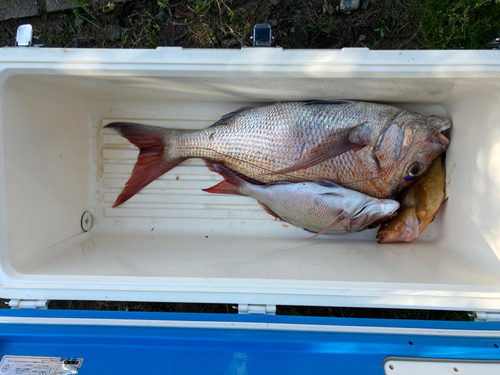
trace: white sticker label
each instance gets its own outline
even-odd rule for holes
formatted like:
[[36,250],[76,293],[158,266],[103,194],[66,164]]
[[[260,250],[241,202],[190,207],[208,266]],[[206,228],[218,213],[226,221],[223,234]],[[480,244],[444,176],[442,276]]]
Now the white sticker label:
[[72,358],[50,357],[24,356],[19,356],[5,355],[0,363],[0,375],[69,375],[78,374],[80,368],[83,362],[83,358]]

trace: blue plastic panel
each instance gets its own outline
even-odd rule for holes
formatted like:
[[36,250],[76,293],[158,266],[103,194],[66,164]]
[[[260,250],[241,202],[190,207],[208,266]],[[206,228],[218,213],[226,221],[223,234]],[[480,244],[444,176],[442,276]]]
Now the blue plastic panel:
[[99,311],[1,310],[0,317],[83,318],[88,324],[90,319],[116,319],[198,321],[248,322],[366,327],[393,327],[450,330],[464,330],[464,337],[454,336],[383,333],[354,333],[262,330],[248,329],[225,329],[118,326],[96,325],[23,324],[0,323],[0,355],[52,356],[73,358],[84,357],[84,362],[80,374],[200,374],[319,374],[347,373],[383,374],[383,360],[388,357],[403,357],[482,360],[500,360],[500,337],[466,337],[469,331],[500,331],[500,323],[402,321],[386,320],[271,316],[117,312]]

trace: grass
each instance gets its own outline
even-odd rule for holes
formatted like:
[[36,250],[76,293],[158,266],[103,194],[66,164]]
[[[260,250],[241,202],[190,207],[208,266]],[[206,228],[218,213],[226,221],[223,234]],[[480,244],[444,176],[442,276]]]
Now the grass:
[[157,5],[158,5],[160,9],[164,10],[168,8],[169,6],[169,4],[170,0],[158,0]]
[[[56,14],[42,14],[44,25],[41,30],[35,30],[50,47],[62,47],[75,46],[77,40],[80,47],[119,48],[154,48],[161,45],[181,45],[187,47],[218,48],[248,46],[254,24],[274,21],[273,32],[277,44],[286,48],[335,48],[364,46],[375,49],[466,49],[489,48],[487,43],[495,38],[500,31],[500,0],[380,0],[371,4],[368,9],[346,13],[339,10],[338,0],[313,0],[301,3],[287,3],[283,1],[272,11],[266,10],[267,2],[251,6],[240,0],[199,0],[180,2],[169,0],[138,0],[126,3],[110,3],[94,0],[75,0],[79,8]],[[106,38],[104,27],[110,24],[118,24],[122,29],[121,40],[111,41]],[[49,24],[49,17],[59,17],[61,22]],[[76,17],[83,21],[83,25],[75,27]]]
[[[73,47],[78,46],[83,47],[106,48],[156,48],[160,43],[158,36],[163,26],[154,16],[160,11],[164,11],[166,19],[170,16],[169,0],[160,0],[152,6],[140,7],[140,11],[135,11],[123,18],[123,9],[126,4],[97,1],[93,0],[75,0],[79,7],[59,14],[48,14],[41,12],[40,18],[42,22],[42,28],[34,24],[36,35],[50,47]],[[122,28],[121,39],[116,41],[107,40],[104,30],[106,25],[117,24]],[[61,22],[53,22],[50,18],[58,17]],[[76,26],[77,17],[83,22],[80,26]]]
[[215,1],[213,0],[195,0],[189,7],[194,13],[196,15],[200,17],[204,17],[206,16],[211,4]]
[[488,42],[497,37],[500,30],[500,0],[420,0],[407,5],[408,9],[414,14],[414,20],[418,20],[420,26],[418,31],[419,47],[429,49],[470,49],[485,48]]

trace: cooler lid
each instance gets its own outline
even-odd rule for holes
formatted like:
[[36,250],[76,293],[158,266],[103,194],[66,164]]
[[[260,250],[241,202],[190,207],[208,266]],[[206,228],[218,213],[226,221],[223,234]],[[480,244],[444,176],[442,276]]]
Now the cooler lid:
[[0,374],[130,374],[139,373],[268,374],[358,373],[373,374],[410,374],[435,373],[446,374],[465,373],[500,374],[500,322],[451,322],[340,318],[296,317],[289,316],[177,313],[52,310],[0,310]]

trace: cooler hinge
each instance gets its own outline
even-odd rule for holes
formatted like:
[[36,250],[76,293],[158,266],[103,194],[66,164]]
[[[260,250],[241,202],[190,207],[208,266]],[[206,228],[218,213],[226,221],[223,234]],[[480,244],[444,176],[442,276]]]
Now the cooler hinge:
[[472,312],[474,313],[468,315],[474,318],[474,321],[481,322],[500,322],[500,312]]
[[48,309],[48,300],[31,300],[15,299],[11,299],[8,303],[9,307],[13,309]]
[[239,304],[238,307],[238,313],[241,314],[249,314],[276,315],[276,305],[264,305],[244,304]]

